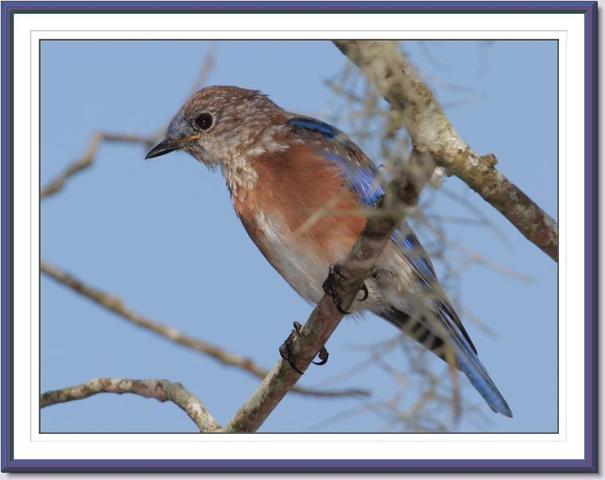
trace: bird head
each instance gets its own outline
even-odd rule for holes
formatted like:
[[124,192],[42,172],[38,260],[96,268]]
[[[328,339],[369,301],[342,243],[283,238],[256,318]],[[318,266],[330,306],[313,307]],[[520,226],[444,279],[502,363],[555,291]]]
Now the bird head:
[[259,91],[227,86],[211,86],[196,92],[180,109],[170,122],[163,140],[149,151],[145,158],[149,159],[163,155],[176,150],[185,150],[195,158],[211,168],[226,163],[254,143],[257,138],[269,127],[282,110]]

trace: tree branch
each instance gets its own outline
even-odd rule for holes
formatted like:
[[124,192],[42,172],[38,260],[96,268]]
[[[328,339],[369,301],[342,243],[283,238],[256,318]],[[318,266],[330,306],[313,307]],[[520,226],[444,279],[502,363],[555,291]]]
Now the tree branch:
[[[227,366],[239,368],[261,379],[268,374],[267,370],[255,364],[251,359],[230,353],[214,345],[199,339],[193,338],[175,329],[145,317],[129,309],[120,299],[109,294],[89,286],[81,280],[41,260],[40,266],[41,272],[63,285],[128,321],[173,342],[208,356]],[[293,392],[303,395],[328,398],[332,397],[369,396],[369,391],[356,389],[330,390],[319,390],[300,387],[296,387]]]
[[219,430],[220,426],[201,402],[180,383],[174,383],[167,380],[147,380],[106,378],[97,378],[81,384],[64,388],[59,390],[49,391],[41,395],[40,402],[40,409],[52,405],[82,399],[101,393],[109,393],[122,394],[126,393],[135,394],[147,398],[153,398],[161,402],[169,401],[175,404],[185,412],[194,422],[202,432],[213,432]]
[[558,261],[558,228],[556,222],[516,186],[495,168],[496,160],[493,155],[479,156],[463,141],[450,123],[431,91],[416,73],[398,47],[397,42],[380,41],[335,40],[334,44],[364,73],[369,80],[391,105],[401,125],[405,126],[416,148],[421,151],[430,153],[437,165],[444,167],[448,173],[456,175],[508,219],[526,238],[537,246],[554,260]]

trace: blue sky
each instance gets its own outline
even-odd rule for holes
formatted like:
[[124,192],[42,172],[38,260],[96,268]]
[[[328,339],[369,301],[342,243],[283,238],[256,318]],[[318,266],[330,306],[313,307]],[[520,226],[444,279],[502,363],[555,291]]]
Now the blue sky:
[[[303,322],[312,309],[270,267],[246,235],[231,207],[223,179],[181,152],[146,162],[142,146],[107,144],[99,150],[94,167],[75,177],[62,192],[42,203],[42,258],[123,299],[133,310],[271,367],[278,360],[277,350],[295,320]],[[458,431],[541,432],[556,431],[557,265],[528,241],[498,213],[455,178],[447,178],[443,188],[460,196],[491,220],[507,241],[484,227],[445,221],[448,238],[506,268],[532,278],[524,282],[480,265],[471,266],[445,288],[495,333],[489,336],[469,318],[463,319],[484,363],[515,413],[513,420],[493,414],[463,380],[465,398],[478,406],[489,422],[478,425],[468,415],[455,427]],[[499,169],[553,217],[557,216],[556,83],[556,43],[540,41],[474,42],[407,42],[404,49],[445,106],[449,118],[462,137],[479,153],[495,153]],[[43,186],[81,154],[96,131],[151,134],[168,121],[188,96],[209,45],[202,41],[93,42],[55,41],[42,44],[42,104],[41,181]],[[227,421],[259,383],[256,379],[134,327],[43,276],[41,284],[42,390],[58,388],[102,376],[169,379],[181,382],[202,399],[221,424]],[[331,95],[323,80],[334,76],[346,60],[330,42],[233,42],[217,44],[217,62],[208,82],[260,89],[285,109],[318,117]],[[104,395],[45,409],[42,413],[42,431],[195,431],[194,425],[174,406],[132,396]],[[392,338],[397,332],[383,320],[368,315],[364,320],[344,320],[328,343],[331,358],[327,366],[310,368],[302,382],[306,386],[354,387],[372,390],[371,402],[389,399],[399,390],[412,400],[417,392],[412,385],[404,390],[374,364],[340,381],[334,379],[367,357],[367,350],[359,347]],[[385,419],[369,411],[317,426],[322,421],[360,406],[356,399],[318,400],[289,394],[260,431],[380,431]],[[444,192],[429,193],[432,212],[448,220],[468,215],[468,211]],[[408,358],[397,351],[387,357],[395,369]],[[379,165],[377,151],[367,151]]]

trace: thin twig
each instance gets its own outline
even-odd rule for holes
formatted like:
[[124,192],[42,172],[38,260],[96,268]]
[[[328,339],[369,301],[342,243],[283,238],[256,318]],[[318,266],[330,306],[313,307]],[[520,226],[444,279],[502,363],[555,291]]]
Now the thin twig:
[[198,74],[193,84],[191,90],[193,94],[200,89],[204,87],[210,76],[215,67],[217,55],[218,48],[216,44],[217,43],[209,42],[207,52],[199,70]]
[[42,200],[61,191],[64,187],[67,181],[74,175],[92,166],[99,148],[103,142],[118,143],[129,143],[140,144],[144,146],[150,146],[153,142],[153,138],[139,135],[119,134],[107,132],[97,132],[91,139],[88,146],[82,156],[73,162],[61,173],[47,184],[42,190],[40,196]]

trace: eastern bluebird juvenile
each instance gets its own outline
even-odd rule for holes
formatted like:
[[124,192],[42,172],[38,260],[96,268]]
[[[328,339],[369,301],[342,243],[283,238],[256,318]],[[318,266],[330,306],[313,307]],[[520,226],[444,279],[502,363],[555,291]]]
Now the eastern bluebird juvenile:
[[[335,127],[318,120],[285,111],[260,92],[227,86],[215,86],[202,89],[186,102],[169,124],[165,138],[147,154],[146,158],[156,157],[178,149],[184,150],[212,169],[220,166],[225,178],[235,210],[250,237],[269,262],[294,289],[309,302],[317,303],[324,294],[322,286],[331,266],[345,259],[365,225],[365,217],[356,212],[376,204],[384,193],[377,179],[378,170],[357,145]],[[440,357],[459,368],[494,411],[512,417],[512,412],[477,356],[477,352],[461,321],[440,286],[430,259],[407,223],[401,222],[365,283],[364,293],[352,306],[352,311],[368,310],[385,319]]]

